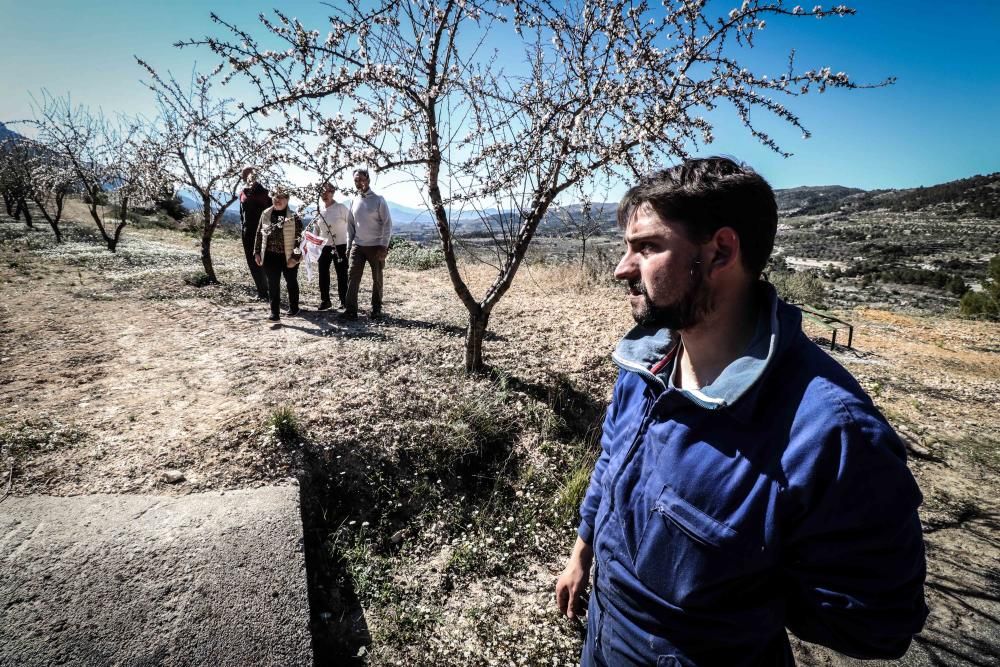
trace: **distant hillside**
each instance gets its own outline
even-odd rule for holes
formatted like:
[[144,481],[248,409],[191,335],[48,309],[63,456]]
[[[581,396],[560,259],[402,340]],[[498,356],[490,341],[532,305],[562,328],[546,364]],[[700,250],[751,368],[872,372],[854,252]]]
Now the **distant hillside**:
[[775,191],[779,212],[786,215],[799,213],[804,210],[810,210],[820,207],[835,205],[851,196],[865,194],[864,190],[836,185],[831,186],[804,186],[786,189],[780,189]]
[[840,212],[855,212],[883,209],[899,212],[908,211],[933,211],[937,213],[949,213],[962,217],[978,217],[990,219],[1000,219],[1000,171],[986,176],[980,175],[932,186],[907,189],[866,191],[835,186],[815,188],[796,188],[777,191],[780,210],[787,216],[810,215]]
[[4,123],[0,122],[0,141],[2,141],[11,138],[23,138],[23,136],[18,133],[11,130],[4,125]]

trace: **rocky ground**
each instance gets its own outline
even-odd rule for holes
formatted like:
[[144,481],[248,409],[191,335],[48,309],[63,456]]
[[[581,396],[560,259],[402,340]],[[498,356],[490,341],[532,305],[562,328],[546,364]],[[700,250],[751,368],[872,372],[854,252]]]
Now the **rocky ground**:
[[[575,505],[593,459],[593,425],[603,409],[615,374],[608,352],[631,321],[620,290],[564,265],[528,264],[493,316],[485,352],[493,373],[471,381],[462,374],[464,313],[442,268],[416,272],[388,261],[384,321],[339,322],[332,313],[318,313],[315,284],[303,284],[303,314],[272,327],[265,304],[252,300],[238,241],[219,237],[214,254],[222,285],[200,286],[197,238],[157,227],[128,228],[118,254],[107,253],[84,222],[67,224],[67,242],[57,247],[47,229],[0,219],[0,496],[10,475],[12,494],[158,493],[168,495],[257,486],[294,475],[303,481],[317,655],[354,657],[358,664],[574,664],[580,635],[554,614],[551,586],[574,537]],[[938,315],[859,308],[838,313],[856,326],[854,349],[832,353],[855,374],[911,445],[911,468],[923,488],[932,618],[906,660],[911,665],[990,665],[1000,654],[998,505],[1000,348],[997,325]],[[838,659],[806,646],[796,646],[803,664],[839,664]],[[480,289],[492,279],[490,267],[471,262],[464,271]],[[169,470],[184,475],[178,483],[163,482]]]

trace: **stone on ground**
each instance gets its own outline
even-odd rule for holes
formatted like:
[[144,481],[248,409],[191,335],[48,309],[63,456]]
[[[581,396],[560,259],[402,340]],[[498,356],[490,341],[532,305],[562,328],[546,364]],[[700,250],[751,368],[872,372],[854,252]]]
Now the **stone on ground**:
[[179,496],[145,496],[9,497],[0,504],[0,666],[97,665],[275,666],[312,665],[309,616],[298,487],[290,486]]

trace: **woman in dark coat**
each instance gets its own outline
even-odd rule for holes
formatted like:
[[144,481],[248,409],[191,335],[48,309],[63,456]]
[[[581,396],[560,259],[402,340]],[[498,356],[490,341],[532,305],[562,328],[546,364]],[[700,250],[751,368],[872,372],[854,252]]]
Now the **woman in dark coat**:
[[254,262],[254,239],[263,211],[271,206],[272,202],[267,190],[257,181],[255,172],[252,167],[246,167],[241,174],[245,184],[240,196],[241,234],[247,264],[258,294],[258,299],[268,300],[268,288],[264,270]]

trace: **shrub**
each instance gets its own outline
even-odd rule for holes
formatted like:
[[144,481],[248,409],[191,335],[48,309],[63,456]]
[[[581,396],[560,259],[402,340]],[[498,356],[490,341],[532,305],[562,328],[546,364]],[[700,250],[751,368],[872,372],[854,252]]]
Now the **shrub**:
[[974,292],[970,291],[963,295],[960,302],[960,311],[963,316],[977,318],[995,320],[1000,319],[1000,307],[994,299],[986,292]]
[[210,285],[213,282],[207,274],[203,271],[198,271],[188,275],[183,279],[185,284],[195,287],[200,288]]
[[[141,215],[138,211],[130,208],[127,213],[127,222],[135,224],[140,224],[144,221]],[[107,211],[107,215],[108,217],[120,220],[121,218],[121,207],[113,204],[108,206]]]
[[162,212],[174,220],[179,222],[189,213],[184,206],[182,200],[175,194],[168,191],[160,193],[154,201],[154,209]]
[[438,248],[426,248],[420,244],[398,237],[393,237],[389,245],[391,252],[389,256],[394,264],[413,270],[426,270],[441,267],[444,263],[444,252]]
[[768,277],[769,281],[773,284],[778,293],[785,301],[802,304],[806,304],[821,308],[825,307],[826,289],[824,283],[818,275],[810,270],[800,272],[773,272]]

